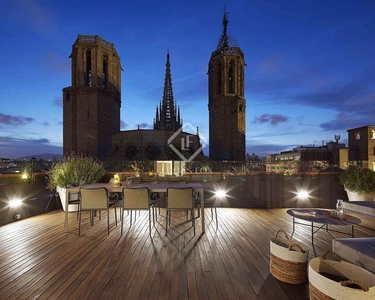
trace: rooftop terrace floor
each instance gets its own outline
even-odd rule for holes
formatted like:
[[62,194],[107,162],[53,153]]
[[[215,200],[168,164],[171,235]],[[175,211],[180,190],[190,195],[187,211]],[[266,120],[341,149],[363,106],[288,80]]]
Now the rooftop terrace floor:
[[[148,235],[147,213],[143,211],[129,231],[129,217],[125,215],[124,234],[120,237],[120,223],[116,228],[112,210],[111,212],[111,234],[107,237],[107,224],[105,215],[100,221],[96,220],[93,227],[89,226],[88,214],[83,215],[81,237],[78,237],[78,223],[75,213],[69,213],[69,233],[64,230],[64,213],[59,210],[22,220],[0,227],[0,299],[200,299],[308,299],[308,283],[293,285],[278,281],[269,272],[270,240],[280,228],[288,233],[292,232],[292,218],[286,214],[286,209],[258,209],[218,208],[219,228],[211,221],[209,209],[206,209],[206,232],[202,235],[200,220],[196,222],[196,236],[185,221],[185,215],[176,213],[172,219],[172,228],[168,230],[168,237],[165,236],[165,209],[161,211],[158,221],[152,231],[152,238]],[[355,237],[364,237],[375,236],[375,219],[356,213],[351,214],[362,219],[362,223],[355,227]],[[318,255],[322,255],[326,250],[331,249],[331,237],[323,231],[315,235],[316,250]],[[298,226],[294,238],[311,246],[311,230],[305,226]],[[309,259],[315,257],[310,250]]]

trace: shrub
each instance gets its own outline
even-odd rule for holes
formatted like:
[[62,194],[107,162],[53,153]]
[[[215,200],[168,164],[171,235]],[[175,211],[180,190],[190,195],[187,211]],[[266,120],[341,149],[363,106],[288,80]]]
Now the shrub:
[[64,157],[62,161],[57,161],[53,163],[51,167],[46,173],[48,177],[47,188],[53,189],[57,187],[65,187],[65,185],[70,183],[74,183],[81,186],[94,183],[99,182],[106,172],[102,162],[101,162],[95,158],[88,156],[78,155],[73,153]]
[[345,189],[360,194],[375,193],[375,172],[369,169],[358,166],[350,166],[339,175],[340,183],[344,185]]

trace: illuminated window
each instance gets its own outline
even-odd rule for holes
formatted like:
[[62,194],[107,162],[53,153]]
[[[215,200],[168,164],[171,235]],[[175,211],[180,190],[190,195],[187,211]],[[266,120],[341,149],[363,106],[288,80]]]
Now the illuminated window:
[[372,130],[372,134],[371,139],[375,139],[375,130]]
[[360,140],[361,137],[360,132],[356,132],[354,135],[354,139],[356,140]]

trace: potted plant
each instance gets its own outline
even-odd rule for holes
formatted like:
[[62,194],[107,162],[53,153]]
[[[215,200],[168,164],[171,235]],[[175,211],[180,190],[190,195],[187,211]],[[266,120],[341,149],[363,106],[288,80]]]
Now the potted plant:
[[349,201],[374,201],[375,193],[375,172],[370,169],[359,166],[350,166],[339,175],[340,184],[343,184],[346,191],[348,195]]
[[[52,189],[50,190],[56,189],[59,194],[64,209],[65,211],[66,184],[74,184],[78,186],[81,186],[94,183],[99,182],[106,172],[102,162],[92,157],[72,153],[72,154],[65,156],[62,161],[54,161],[49,169],[46,173],[48,179],[47,182],[47,188]],[[69,205],[69,211],[75,211],[78,207],[75,205]]]

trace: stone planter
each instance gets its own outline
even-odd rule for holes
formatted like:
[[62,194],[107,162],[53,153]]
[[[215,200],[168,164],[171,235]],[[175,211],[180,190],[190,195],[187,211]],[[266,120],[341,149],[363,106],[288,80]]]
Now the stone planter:
[[349,202],[350,201],[374,201],[375,195],[375,193],[367,194],[359,194],[355,192],[350,191],[346,189],[345,190],[347,194]]
[[[66,194],[66,188],[58,187],[56,189],[59,194],[59,195],[64,212],[66,208],[66,206],[65,208]],[[68,211],[71,212],[76,212],[78,209],[78,205],[76,204],[69,204],[68,207]]]

